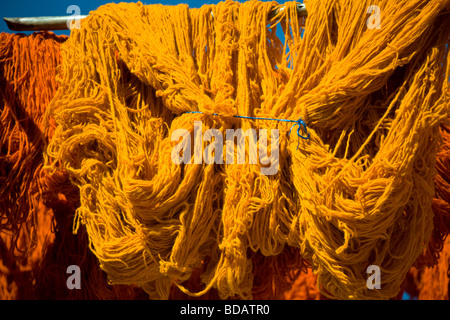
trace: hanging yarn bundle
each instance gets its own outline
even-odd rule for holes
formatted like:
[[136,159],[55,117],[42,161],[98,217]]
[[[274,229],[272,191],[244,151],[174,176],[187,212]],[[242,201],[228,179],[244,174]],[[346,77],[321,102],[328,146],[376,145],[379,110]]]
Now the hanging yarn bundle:
[[40,34],[34,37],[26,37],[17,35],[2,33],[0,39],[0,79],[1,83],[0,90],[1,97],[0,114],[0,145],[1,149],[0,160],[0,230],[9,232],[12,236],[12,252],[14,256],[26,255],[28,250],[34,249],[32,245],[20,247],[16,244],[22,232],[28,233],[31,245],[36,242],[36,224],[39,207],[39,177],[42,165],[45,138],[42,130],[43,126],[42,120],[47,105],[53,97],[57,85],[55,80],[56,68],[60,60],[59,45],[67,38],[46,34]]
[[[50,33],[35,33],[30,35],[1,33],[0,37],[1,111],[2,115],[0,128],[4,131],[0,156],[2,172],[2,205],[1,213],[3,224],[0,230],[0,300],[11,299],[138,299],[145,298],[141,290],[132,286],[108,285],[105,275],[99,268],[97,258],[89,251],[86,231],[81,230],[77,235],[71,235],[74,210],[79,204],[79,194],[67,180],[67,175],[61,172],[50,177],[42,169],[42,156],[44,141],[51,139],[54,128],[54,123],[44,132],[42,120],[45,109],[56,91],[57,85],[55,81],[56,71],[60,61],[60,45],[68,38]],[[292,278],[284,278],[287,272],[297,269],[301,263],[297,252],[287,248],[276,260],[271,257],[264,258],[256,252],[253,256],[257,267],[253,271],[255,278],[253,285],[254,297],[264,299],[281,297],[282,291],[291,286]],[[82,290],[68,290],[66,283],[68,275],[66,271],[69,265],[78,265],[82,271]],[[187,299],[186,295],[172,287],[171,299]],[[191,277],[192,289],[198,288],[201,283],[196,277]],[[217,293],[212,290],[209,294],[205,294],[201,299],[218,298]],[[32,156],[28,156],[35,148],[40,149]],[[33,172],[33,179],[26,178]],[[44,138],[37,139],[39,135]]]
[[[402,299],[405,291],[412,299],[416,298],[420,300],[449,300],[450,268],[450,238],[447,236],[450,232],[450,158],[450,130],[443,124],[441,128],[442,143],[439,151],[437,155],[436,165],[437,173],[435,177],[435,196],[433,200],[434,228],[429,243],[422,254],[408,273],[405,279],[401,290],[396,298]],[[302,272],[300,276],[295,282],[290,290],[284,293],[285,299],[316,299],[320,298],[314,276],[310,273],[306,274]]]
[[[230,1],[191,10],[185,5],[172,6],[129,4],[105,5],[90,14],[61,47],[62,60],[58,90],[48,109],[47,118],[54,118],[57,126],[46,150],[46,165],[50,172],[66,171],[80,192],[80,205],[77,210],[74,232],[85,226],[89,239],[89,245],[112,283],[140,285],[153,298],[167,298],[173,282],[186,294],[201,296],[214,287],[222,298],[252,298],[253,274],[252,254],[277,257],[289,247],[295,247],[310,264],[322,293],[330,298],[391,298],[397,295],[407,272],[428,244],[433,230],[433,198],[436,155],[440,143],[439,126],[449,115],[448,77],[450,66],[446,46],[450,30],[450,0],[376,1],[383,15],[380,29],[369,29],[366,24],[368,8],[374,1],[305,1],[308,11],[306,23],[296,14],[296,3],[288,2],[276,18],[269,14],[278,4],[253,1],[238,3]],[[214,128],[224,135],[227,129],[279,129],[279,171],[273,175],[261,175],[261,164],[209,164],[205,163],[175,164],[171,155],[178,142],[171,139],[176,129],[185,129],[194,137],[195,121],[201,121],[203,130]],[[302,120],[308,125],[309,139],[300,141],[283,122],[237,118],[235,116]],[[368,265],[381,267],[381,290],[369,290],[366,285]],[[202,290],[189,290],[184,284],[196,270],[201,270]],[[286,33],[286,44],[282,44],[276,36],[277,20]]]
[[[53,135],[54,121],[44,130],[44,113],[57,88],[56,76],[57,68],[61,61],[60,46],[69,37],[65,36],[57,36],[52,33],[35,33],[31,35],[0,33],[0,223],[0,300],[9,299],[131,299],[139,296],[140,291],[127,286],[108,286],[105,275],[98,267],[98,259],[89,251],[86,233],[81,232],[76,236],[72,235],[72,223],[75,210],[79,202],[78,190],[71,185],[66,174],[59,172],[50,177],[42,170],[44,145]],[[68,266],[73,264],[90,271],[83,274],[84,290],[68,290],[66,284]]]
[[21,291],[25,287],[31,288],[30,275],[45,253],[47,245],[52,242],[54,237],[51,231],[52,212],[43,203],[40,180],[45,139],[43,132],[43,118],[46,107],[56,91],[56,67],[60,62],[61,57],[59,51],[60,44],[68,37],[58,37],[52,34],[37,34],[31,37],[1,33],[0,38],[0,234],[0,295],[1,299],[18,298],[30,298],[30,290]]
[[447,238],[442,251],[438,262],[435,266],[421,270],[416,270],[410,271],[413,275],[412,281],[415,286],[415,296],[420,300],[449,300],[450,276],[450,238]]
[[[441,128],[441,134],[443,142],[437,156],[436,166],[437,170],[437,174],[435,178],[435,185],[436,195],[433,201],[434,221],[435,227],[432,237],[423,257],[416,262],[417,267],[412,268],[409,273],[406,280],[406,291],[411,296],[423,300],[449,299],[450,279],[450,239],[448,235],[450,231],[450,131],[448,126],[443,125]],[[430,266],[429,268],[424,268],[424,264]]]

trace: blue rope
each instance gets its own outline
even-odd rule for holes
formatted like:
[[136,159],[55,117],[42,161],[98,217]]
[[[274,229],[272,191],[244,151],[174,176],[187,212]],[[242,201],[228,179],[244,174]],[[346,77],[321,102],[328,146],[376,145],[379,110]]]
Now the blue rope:
[[[297,147],[297,151],[300,142],[300,138],[305,139],[305,140],[310,138],[310,133],[307,132],[307,127],[305,122],[300,118],[297,120],[284,119],[270,118],[264,118],[256,117],[244,116],[234,115],[233,117],[246,119],[261,120],[269,120],[274,121],[285,122],[294,123],[290,129],[288,134],[289,136],[292,130],[295,126],[298,126],[297,130],[298,142]],[[203,112],[199,111],[189,111],[183,113],[192,113],[203,114]],[[303,127],[303,131],[307,134],[304,137],[300,132],[300,131]],[[212,114],[218,116],[220,116],[218,114],[214,113]]]

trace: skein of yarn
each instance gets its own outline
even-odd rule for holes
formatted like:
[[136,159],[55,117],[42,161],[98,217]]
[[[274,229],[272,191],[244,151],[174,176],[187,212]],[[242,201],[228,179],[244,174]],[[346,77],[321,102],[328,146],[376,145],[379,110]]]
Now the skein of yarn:
[[[60,46],[69,37],[40,32],[29,35],[0,33],[0,40],[0,229],[0,299],[130,299],[143,298],[142,290],[128,286],[109,286],[104,272],[99,269],[98,259],[89,251],[87,233],[81,232],[77,235],[72,235],[72,221],[79,202],[79,191],[69,182],[68,175],[61,172],[50,176],[42,169],[45,144],[52,138],[55,123],[52,119],[46,129],[43,121],[46,108],[57,90],[56,73],[61,61]],[[77,265],[90,272],[83,272],[83,290],[68,290],[66,285],[67,275],[66,270],[69,265]]]
[[[55,134],[46,151],[47,168],[54,171],[65,170],[81,191],[74,231],[85,225],[92,250],[112,283],[140,285],[153,298],[167,298],[173,282],[186,294],[198,296],[215,287],[222,298],[252,298],[253,268],[249,252],[259,252],[265,256],[278,256],[286,246],[298,247],[303,258],[309,261],[324,295],[333,298],[379,299],[395,297],[406,274],[428,244],[433,228],[433,210],[435,163],[440,140],[439,126],[448,119],[448,52],[445,48],[449,32],[449,1],[377,1],[384,18],[380,29],[369,29],[366,24],[369,1],[309,1],[306,25],[297,17],[294,2],[285,4],[280,23],[287,33],[284,47],[275,34],[276,22],[268,16],[274,4],[255,1],[240,3],[229,1],[192,10],[185,5],[172,6],[130,4],[104,5],[91,14],[63,45],[59,88],[47,112],[56,122]],[[170,139],[175,130],[184,129],[194,136],[194,121],[201,121],[204,130],[214,128],[224,134],[227,129],[276,129],[280,131],[279,172],[272,176],[261,175],[260,164],[174,164],[170,154],[176,143]],[[298,144],[296,137],[288,136],[289,127],[275,122],[233,118],[234,115],[274,118],[305,119],[311,138]],[[182,285],[207,260],[208,264],[201,276],[204,290],[191,292]],[[366,285],[368,265],[379,266],[382,274],[380,290],[370,290]],[[187,114],[198,110],[203,114]]]
[[[297,15],[297,2],[278,3],[254,1],[239,3],[231,0],[193,10],[186,5],[169,6],[135,3],[107,4],[94,11],[67,37],[45,32],[28,36],[0,33],[0,299],[187,299],[396,299],[405,290],[421,299],[448,299],[448,235],[450,228],[449,123],[449,63],[450,0],[306,1],[308,19]],[[256,142],[269,148],[254,164],[250,136],[242,151],[216,139],[238,130],[257,133]],[[83,290],[66,290],[67,266],[74,264],[90,272],[83,272]],[[310,139],[298,139],[289,123],[274,119],[301,120]],[[368,266],[380,267],[380,289],[368,287]],[[224,155],[223,162],[198,161],[198,140],[201,160],[214,145],[214,157]],[[180,145],[173,137],[184,131],[182,164],[173,160]],[[373,4],[380,10],[379,26],[370,21]],[[279,132],[278,139],[263,137],[262,130]],[[269,158],[276,171],[265,175]],[[286,37],[283,43],[276,35],[281,27]],[[244,164],[228,160],[243,157]]]

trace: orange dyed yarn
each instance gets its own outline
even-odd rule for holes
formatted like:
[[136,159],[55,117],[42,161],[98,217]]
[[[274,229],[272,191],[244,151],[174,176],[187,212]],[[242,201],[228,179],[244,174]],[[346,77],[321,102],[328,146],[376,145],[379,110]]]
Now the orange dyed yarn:
[[[437,173],[435,177],[435,198],[433,199],[434,227],[430,241],[427,247],[406,276],[403,290],[420,300],[449,300],[450,258],[450,239],[448,235],[450,232],[450,130],[448,126],[443,125],[441,128],[442,144],[437,155],[436,167]],[[310,273],[306,274],[302,273],[298,280],[294,283],[291,290],[285,293],[284,297],[287,299],[317,299],[318,295],[318,290],[315,276]],[[401,298],[402,290],[397,298]]]
[[[405,276],[428,243],[434,227],[432,209],[436,154],[439,146],[439,126],[448,117],[448,99],[446,78],[450,65],[445,44],[448,39],[448,0],[379,1],[385,21],[379,31],[366,28],[366,11],[371,1],[307,1],[308,14],[303,38],[295,4],[289,1],[280,15],[286,36],[285,48],[275,35],[275,22],[268,19],[275,3],[251,1],[242,4],[230,1],[193,10],[184,5],[172,7],[136,4],[107,5],[90,14],[62,47],[61,85],[47,113],[58,123],[54,137],[46,150],[46,164],[51,171],[66,170],[81,193],[74,231],[86,227],[92,250],[113,283],[139,285],[153,298],[166,299],[174,282],[186,294],[201,296],[211,289],[217,289],[221,298],[251,298],[255,296],[252,251],[267,256],[279,256],[286,246],[295,247],[310,262],[323,294],[338,299],[384,299],[396,297]],[[222,165],[187,165],[180,168],[169,160],[172,148],[171,133],[181,128],[193,132],[193,120],[203,120],[205,128],[279,128],[286,138],[288,129],[281,125],[231,119],[235,114],[247,116],[263,115],[272,118],[305,119],[311,137],[299,145],[295,136],[280,140],[280,171],[273,177],[261,176],[258,166]],[[366,269],[371,263],[380,266],[383,273],[381,290],[368,290]],[[204,290],[192,290],[183,285],[208,257],[209,265],[201,276]],[[292,70],[286,63],[292,58]]]
[[412,268],[408,275],[406,287],[406,290],[411,296],[416,297],[420,300],[449,300],[450,258],[450,239],[448,235],[450,232],[450,127],[443,125],[441,128],[441,134],[443,142],[439,151],[436,164],[437,174],[435,178],[435,189],[436,195],[433,201],[434,223],[434,228],[432,237],[422,259],[418,259],[416,263],[416,268]]
[[42,157],[46,136],[43,131],[42,119],[46,107],[56,91],[56,67],[60,62],[59,46],[68,37],[58,37],[50,33],[39,33],[32,36],[17,35],[2,33],[0,37],[0,204],[0,280],[0,298],[29,298],[30,290],[21,290],[31,285],[31,274],[45,253],[45,248],[53,239],[51,228],[52,213],[43,203],[40,180],[42,165]]
[[[0,33],[0,40],[0,292],[0,299],[119,299],[136,298],[141,291],[128,286],[108,286],[105,274],[99,268],[97,260],[89,250],[87,236],[82,232],[76,236],[71,233],[74,212],[79,199],[78,191],[69,183],[65,174],[61,172],[51,177],[41,170],[43,161],[42,153],[45,143],[51,139],[54,125],[44,132],[42,120],[45,109],[52,98],[57,88],[56,77],[57,67],[60,63],[60,46],[68,37],[57,36],[52,33],[35,33],[31,35]],[[73,263],[88,271],[83,274],[84,290],[68,290],[66,286],[66,268]]]
[[405,291],[413,298],[420,300],[449,300],[449,290],[450,278],[449,274],[450,270],[450,238],[447,238],[442,251],[436,265],[432,267],[424,268],[420,269],[414,268],[411,269],[408,275]]
[[[80,205],[78,190],[69,185],[67,172],[62,169],[49,176],[41,170],[43,146],[51,140],[55,126],[52,118],[47,132],[43,132],[42,115],[56,90],[55,77],[59,59],[59,46],[63,39],[50,34],[36,34],[29,37],[3,34],[0,38],[1,97],[0,114],[0,253],[0,297],[13,298],[29,297],[86,299],[93,298],[140,298],[142,291],[131,286],[106,286],[106,274],[99,270],[99,262],[87,248],[87,232],[79,227],[77,236],[70,235],[74,210]],[[243,257],[248,253],[246,266],[252,264],[252,283],[244,283],[250,285],[251,296],[255,299],[264,298],[296,297],[285,292],[299,275],[298,285],[306,292],[302,297],[312,296],[317,299],[314,282],[303,277],[304,273],[296,273],[291,270],[302,270],[307,263],[302,260],[298,248],[286,246],[275,255],[267,257],[260,252],[243,251]],[[436,179],[436,198],[433,202],[433,232],[428,247],[416,262],[416,266],[428,266],[440,261],[436,267],[424,270],[420,279],[425,279],[433,274],[444,275],[443,269],[448,268],[448,255],[445,248],[439,260],[438,253],[442,248],[448,229],[449,196],[448,173],[448,149],[445,143],[437,163],[438,175]],[[87,290],[67,292],[64,286],[66,276],[64,268],[72,263],[92,272],[84,275],[83,283],[87,284]],[[199,292],[207,263],[203,259],[201,266],[192,272],[189,279],[180,285],[192,292]],[[401,71],[392,75],[388,84],[396,89],[396,82],[406,75]],[[321,135],[318,112],[312,112],[309,116]],[[361,140],[354,145],[349,144],[351,154],[358,152]],[[318,97],[305,90],[305,101],[314,100]],[[449,297],[443,286],[439,291],[439,298]],[[175,272],[169,264],[165,262],[163,272]],[[311,250],[306,251],[310,259],[317,259]],[[449,131],[443,127],[442,135],[445,141]],[[424,286],[418,285],[421,292],[431,292]],[[207,293],[210,298],[218,294],[212,290]],[[296,180],[297,188],[302,189],[302,184]],[[417,159],[417,168],[421,169],[421,161]],[[392,90],[386,85],[386,96]],[[176,296],[178,292],[171,290],[172,297]],[[442,277],[436,281],[446,284]],[[323,276],[329,271],[319,270]],[[430,54],[429,59],[433,60],[434,54]],[[324,110],[319,106],[316,111]],[[228,219],[231,224],[236,220]],[[296,165],[303,165],[301,160]],[[52,231],[50,221],[54,224]],[[25,290],[26,286],[32,290]]]

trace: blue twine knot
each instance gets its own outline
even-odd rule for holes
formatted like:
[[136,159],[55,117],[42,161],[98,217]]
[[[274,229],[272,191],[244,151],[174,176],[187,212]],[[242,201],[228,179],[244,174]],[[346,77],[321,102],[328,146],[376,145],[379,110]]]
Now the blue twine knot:
[[[269,120],[274,121],[287,122],[294,123],[290,129],[288,134],[289,136],[292,130],[295,126],[298,126],[297,131],[298,140],[297,149],[297,151],[299,146],[300,140],[300,138],[305,139],[305,140],[310,138],[310,133],[308,133],[306,123],[300,118],[297,120],[284,119],[270,118],[264,118],[256,117],[244,116],[234,115],[233,117],[246,119],[261,120]],[[203,112],[199,111],[189,111],[183,113],[196,113],[203,114]],[[303,136],[300,132],[301,128],[305,132],[306,136]],[[216,113],[213,113],[213,115],[218,116],[220,116]]]
[[[300,118],[296,121],[293,122],[295,122],[290,129],[288,134],[289,136],[292,130],[295,126],[298,126],[297,131],[298,140],[297,149],[298,151],[298,147],[300,142],[300,138],[305,139],[305,140],[310,138],[310,134],[307,130],[307,127],[305,122]],[[306,136],[301,135],[300,132],[300,131],[303,127],[303,130],[306,134]]]

